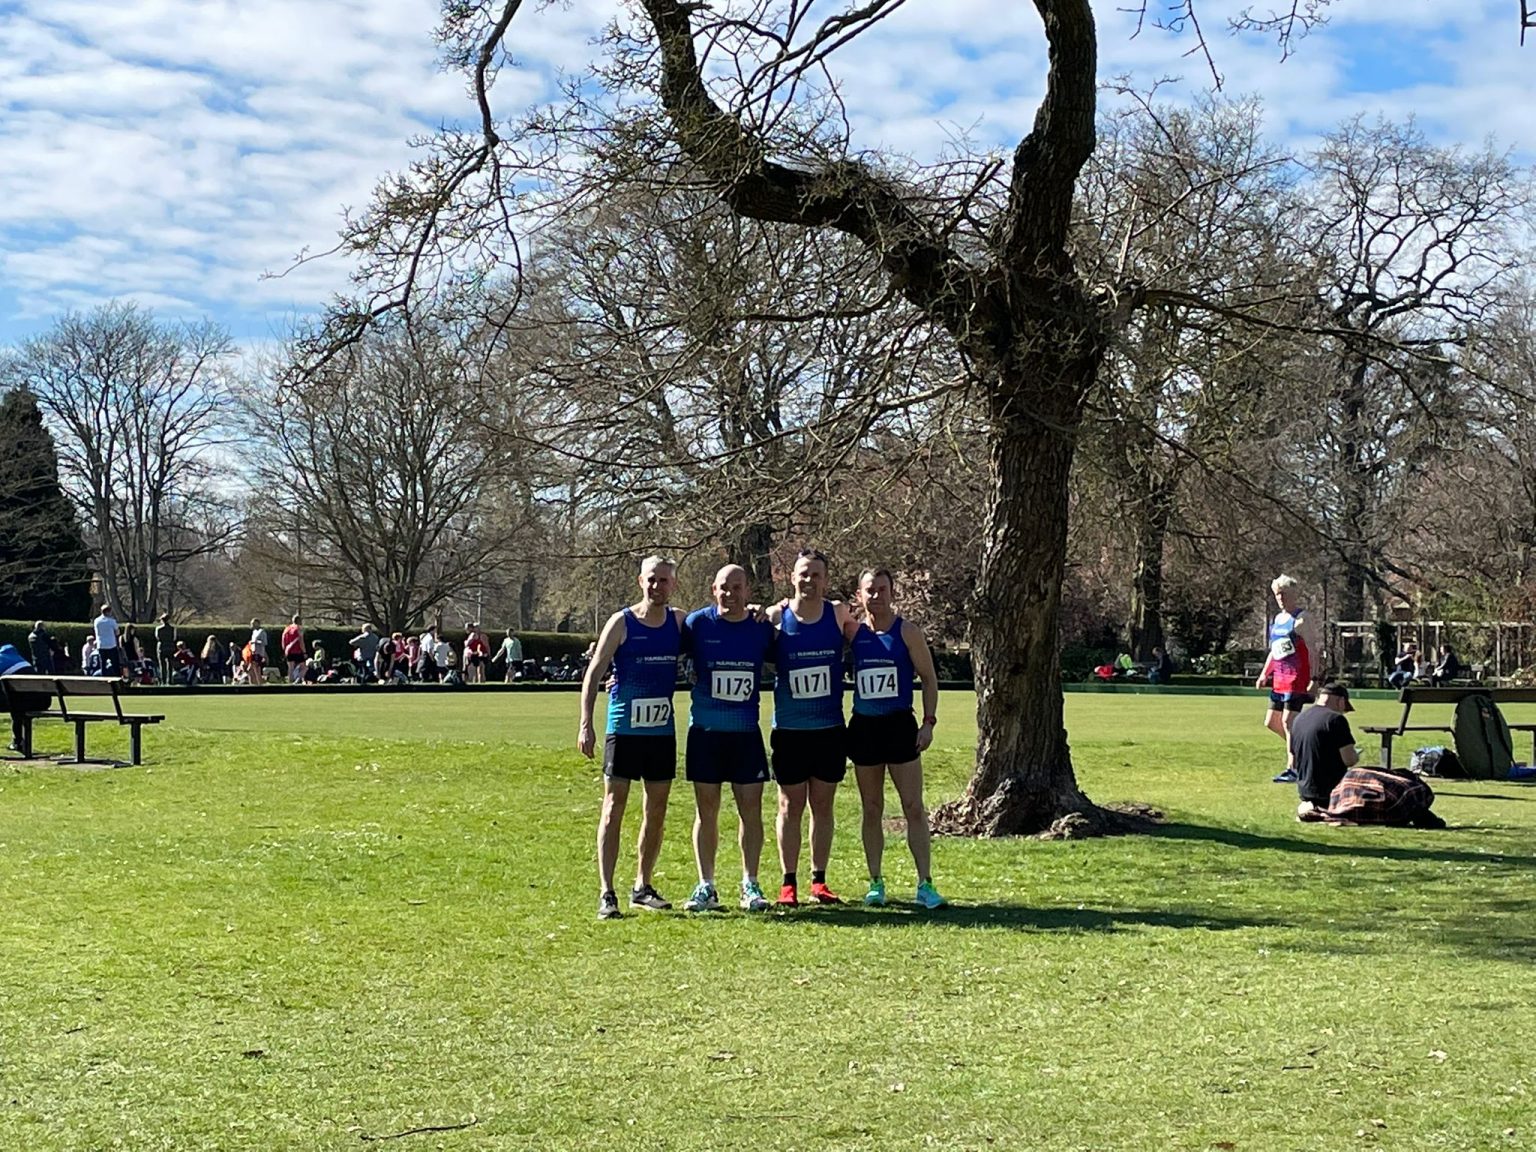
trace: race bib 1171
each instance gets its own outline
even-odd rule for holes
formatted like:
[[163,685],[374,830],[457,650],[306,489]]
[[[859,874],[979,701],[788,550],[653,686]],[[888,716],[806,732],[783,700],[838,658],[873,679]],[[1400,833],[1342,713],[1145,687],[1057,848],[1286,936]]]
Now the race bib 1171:
[[794,669],[789,671],[788,675],[791,697],[795,699],[815,699],[829,697],[832,692],[830,668],[822,667]]

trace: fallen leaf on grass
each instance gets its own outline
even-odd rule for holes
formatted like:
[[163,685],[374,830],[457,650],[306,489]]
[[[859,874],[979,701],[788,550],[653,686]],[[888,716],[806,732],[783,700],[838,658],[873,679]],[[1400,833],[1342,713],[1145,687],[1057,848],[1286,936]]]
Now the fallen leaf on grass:
[[1427,1055],[1438,1062],[1442,1063],[1448,1058],[1448,1054],[1444,1051],[1440,1050],[1431,1050]]

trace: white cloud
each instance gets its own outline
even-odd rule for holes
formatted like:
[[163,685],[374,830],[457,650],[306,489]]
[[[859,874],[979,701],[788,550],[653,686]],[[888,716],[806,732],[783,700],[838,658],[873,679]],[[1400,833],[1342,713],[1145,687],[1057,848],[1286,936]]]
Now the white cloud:
[[[473,114],[460,77],[440,70],[432,37],[438,4],[428,0],[24,0],[8,5],[0,42],[0,337],[32,332],[61,310],[122,295],[174,314],[210,314],[227,320],[242,339],[266,340],[345,283],[341,260],[305,265],[277,280],[261,273],[287,268],[296,253],[334,244],[343,206],[364,206],[378,176],[411,160],[408,138]],[[1536,153],[1536,128],[1523,113],[1536,48],[1520,49],[1513,0],[1338,0],[1329,26],[1310,35],[1283,63],[1272,38],[1226,35],[1224,22],[1250,0],[1203,0],[1206,31],[1229,92],[1263,94],[1273,131],[1304,143],[1357,111],[1399,118],[1415,113],[1432,136],[1475,143],[1491,133],[1527,157]],[[1043,89],[1044,43],[1032,6],[987,0],[911,0],[839,59],[838,78],[858,146],[933,158],[964,134],[984,147],[1009,148],[1028,128]],[[551,95],[559,73],[578,73],[591,61],[591,39],[618,8],[617,0],[525,6],[514,25],[510,46],[519,63],[501,75],[497,99],[504,114]],[[1142,86],[1166,75],[1184,78],[1172,91],[1192,98],[1211,79],[1190,38],[1148,27],[1133,38],[1134,17],[1101,0],[1100,78],[1130,72]]]

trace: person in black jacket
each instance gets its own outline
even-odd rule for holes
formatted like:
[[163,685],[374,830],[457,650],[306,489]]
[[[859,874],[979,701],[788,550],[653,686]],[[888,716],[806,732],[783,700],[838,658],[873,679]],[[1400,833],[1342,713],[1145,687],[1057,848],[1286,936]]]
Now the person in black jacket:
[[31,665],[38,675],[52,675],[56,672],[55,653],[55,640],[46,628],[43,621],[37,621],[28,636],[28,644],[31,656]]

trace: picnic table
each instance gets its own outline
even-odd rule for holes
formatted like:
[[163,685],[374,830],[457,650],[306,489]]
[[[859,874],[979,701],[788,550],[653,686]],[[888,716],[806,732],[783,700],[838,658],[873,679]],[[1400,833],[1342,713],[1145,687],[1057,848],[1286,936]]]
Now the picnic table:
[[[1415,704],[1448,704],[1453,706],[1469,696],[1487,695],[1496,705],[1536,703],[1536,687],[1509,687],[1505,688],[1476,686],[1418,687],[1410,685],[1400,690],[1399,697],[1404,709],[1396,726],[1363,726],[1362,731],[1377,735],[1381,742],[1381,768],[1392,768],[1392,745],[1394,739],[1412,732],[1454,732],[1452,724],[1413,724],[1409,722]],[[1532,735],[1532,762],[1536,764],[1536,723],[1509,723],[1510,732],[1524,732]]]
[[[0,684],[7,712],[20,712],[24,720],[20,750],[26,759],[32,756],[32,721],[41,718],[56,718],[75,725],[75,763],[86,763],[86,726],[92,723],[113,723],[130,728],[131,764],[140,765],[142,748],[141,731],[145,724],[157,724],[164,719],[163,715],[124,713],[121,702],[122,681],[115,677],[32,675],[0,676]],[[84,711],[69,702],[82,698],[110,701],[112,711]],[[36,707],[38,700],[56,699],[56,706]]]

